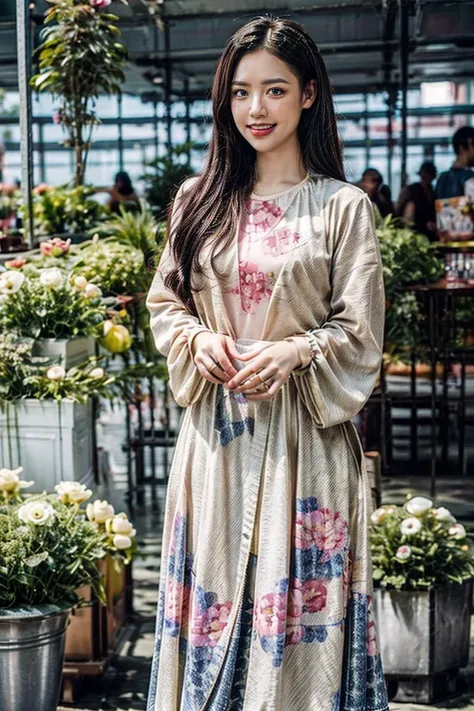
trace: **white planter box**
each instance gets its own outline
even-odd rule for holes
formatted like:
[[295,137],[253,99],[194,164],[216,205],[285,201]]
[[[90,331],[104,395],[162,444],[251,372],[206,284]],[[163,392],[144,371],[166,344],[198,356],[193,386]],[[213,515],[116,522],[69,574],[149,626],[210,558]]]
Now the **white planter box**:
[[[16,404],[8,404],[8,412],[0,412],[0,467],[15,468],[21,465],[24,469],[23,478],[35,481],[35,486],[26,491],[53,491],[56,484],[63,480],[74,480],[89,485],[93,482],[92,415],[92,404],[83,405],[70,401],[63,401],[60,406],[54,401],[40,401],[33,399],[28,399]],[[15,423],[15,409],[18,417]]]
[[33,356],[43,357],[47,357],[53,360],[58,364],[63,366],[66,370],[87,360],[90,356],[94,355],[94,339],[85,337],[78,337],[70,339],[36,339],[33,346]]

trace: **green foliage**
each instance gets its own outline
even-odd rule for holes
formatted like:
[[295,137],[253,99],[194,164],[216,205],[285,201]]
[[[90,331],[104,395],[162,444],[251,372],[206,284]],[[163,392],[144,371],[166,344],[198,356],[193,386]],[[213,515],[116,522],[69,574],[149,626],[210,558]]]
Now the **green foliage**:
[[148,210],[140,213],[132,213],[121,208],[120,215],[105,222],[95,231],[102,237],[111,237],[116,242],[142,252],[145,264],[147,269],[154,272],[156,268],[164,246],[164,231],[163,226],[158,224],[152,214]]
[[31,398],[40,400],[51,399],[56,401],[71,400],[83,404],[91,397],[111,397],[119,390],[115,385],[115,377],[109,375],[99,365],[99,359],[91,358],[84,364],[71,368],[66,372],[59,366],[51,366],[47,358],[36,357],[32,356],[33,339],[19,339],[10,333],[1,333],[0,338],[0,407],[6,403]]
[[119,38],[120,33],[116,25],[118,17],[102,11],[86,0],[49,0],[51,6],[45,15],[45,22],[51,25],[42,31],[42,43],[38,50],[39,73],[32,77],[32,86],[38,92],[47,91],[60,98],[62,103],[56,114],[56,120],[63,125],[69,134],[69,140],[65,143],[74,150],[76,162],[75,185],[81,185],[84,178],[87,156],[93,128],[99,121],[94,109],[95,100],[99,95],[118,94],[124,78],[123,69],[127,56],[127,50]]
[[166,211],[174,195],[177,186],[193,173],[186,156],[191,145],[184,144],[173,148],[164,155],[145,163],[146,172],[139,178],[144,181],[146,198],[152,207],[158,219],[165,219]]
[[95,239],[80,246],[79,256],[73,267],[73,274],[84,276],[87,280],[100,285],[105,295],[130,295],[147,291],[151,282],[152,275],[146,270],[143,253],[139,250],[118,242],[114,238],[102,240]]
[[32,339],[17,339],[12,333],[4,333],[0,335],[0,403],[3,401],[11,401],[20,399],[24,396],[26,379],[32,374]]
[[78,508],[62,505],[56,496],[37,496],[32,499],[44,503],[53,511],[44,525],[26,524],[18,517],[19,502],[10,502],[0,506],[0,607],[47,604],[74,604],[78,602],[77,589],[84,585],[92,585],[98,597],[104,598],[101,577],[97,562],[106,555],[106,539],[102,532],[78,512]]
[[57,493],[48,495],[46,493],[23,497],[22,490],[34,484],[19,479],[20,470],[0,470],[0,608],[46,604],[73,605],[80,601],[77,591],[79,587],[91,585],[100,600],[106,602],[99,562],[106,556],[111,558],[118,569],[131,561],[137,550],[133,526],[124,513],[115,514],[113,507],[106,501],[97,501],[88,504],[86,510],[81,506],[92,496],[92,492],[79,482],[62,482],[55,487]]
[[[108,208],[102,205],[96,200],[91,197],[95,190],[90,186],[80,186],[73,188],[67,185],[54,187],[54,186],[41,185],[34,189],[33,211],[36,233],[42,235],[49,235],[69,233],[83,233],[94,227],[104,217],[108,214]],[[26,218],[26,204],[22,209]]]
[[[0,331],[13,331],[20,336],[38,338],[69,338],[81,336],[101,337],[102,327],[106,317],[106,307],[100,295],[89,299],[84,291],[73,286],[68,278],[57,267],[32,273],[29,277],[19,274],[23,279],[20,287],[11,293],[3,293],[0,302]],[[55,283],[45,283],[45,278],[51,275]]]
[[423,326],[424,317],[415,296],[406,290],[410,285],[436,282],[444,274],[443,262],[426,236],[415,232],[408,228],[399,226],[391,215],[377,222],[377,234],[380,245],[387,303],[386,324],[386,342],[385,349],[393,355],[397,354],[402,359],[407,359],[411,348],[415,345],[422,350],[426,345],[426,338]]
[[[415,497],[403,507],[391,506],[384,506],[378,509],[372,514],[371,541],[374,580],[377,586],[389,589],[410,590],[423,590],[452,583],[460,583],[474,576],[474,568],[472,548],[463,526],[457,523],[450,513],[445,508],[433,509],[431,501],[422,497]],[[427,503],[415,514],[417,502]]]

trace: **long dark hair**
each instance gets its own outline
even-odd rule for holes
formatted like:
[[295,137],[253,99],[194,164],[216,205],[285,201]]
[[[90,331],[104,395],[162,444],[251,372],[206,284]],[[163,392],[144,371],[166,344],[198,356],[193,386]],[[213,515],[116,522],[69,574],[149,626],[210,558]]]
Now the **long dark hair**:
[[133,185],[130,177],[128,173],[124,171],[119,171],[115,177],[115,184],[119,184],[118,188],[118,192],[122,195],[127,196],[133,193],[134,191]]
[[182,216],[172,231],[168,222],[171,253],[176,266],[165,277],[165,285],[172,290],[192,314],[197,315],[193,292],[197,287],[191,277],[205,273],[199,257],[206,242],[212,237],[211,265],[215,270],[215,260],[231,243],[239,223],[245,203],[250,197],[255,177],[256,151],[240,133],[235,125],[231,110],[231,83],[238,64],[245,54],[264,49],[286,63],[299,79],[302,90],[313,78],[316,82],[317,97],[312,106],[302,112],[298,133],[304,166],[308,172],[319,173],[341,180],[345,180],[330,83],[325,65],[317,46],[301,26],[289,20],[263,17],[251,21],[241,28],[230,38],[218,63],[212,90],[213,128],[206,168],[180,200],[179,210]]

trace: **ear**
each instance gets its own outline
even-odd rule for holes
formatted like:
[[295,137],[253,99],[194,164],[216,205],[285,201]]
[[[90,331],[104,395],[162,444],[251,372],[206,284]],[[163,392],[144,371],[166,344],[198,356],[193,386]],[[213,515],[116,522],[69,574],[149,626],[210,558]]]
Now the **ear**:
[[308,82],[303,91],[303,98],[302,109],[307,109],[311,107],[314,103],[316,99],[317,93],[316,80],[313,79]]

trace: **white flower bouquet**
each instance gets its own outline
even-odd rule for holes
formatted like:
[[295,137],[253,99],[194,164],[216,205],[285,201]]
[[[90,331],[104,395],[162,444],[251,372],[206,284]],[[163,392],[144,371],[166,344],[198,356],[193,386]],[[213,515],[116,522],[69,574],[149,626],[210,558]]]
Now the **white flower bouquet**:
[[97,562],[109,555],[118,568],[130,562],[137,550],[135,538],[136,532],[125,513],[116,514],[112,506],[107,501],[95,501],[84,506],[93,492],[78,482],[68,481],[59,483],[54,494],[41,494],[24,497],[23,491],[34,483],[20,479],[22,468],[14,470],[0,469],[0,608],[47,604],[77,604],[80,600],[77,593],[78,587],[90,585],[100,600],[105,601],[102,575]]
[[431,499],[419,496],[408,499],[404,506],[386,505],[375,510],[371,517],[371,542],[373,565],[373,577],[376,585],[388,589],[411,590],[423,590],[452,583],[460,583],[474,577],[474,562],[472,546],[463,525],[457,522],[449,510],[443,507],[435,508]]

